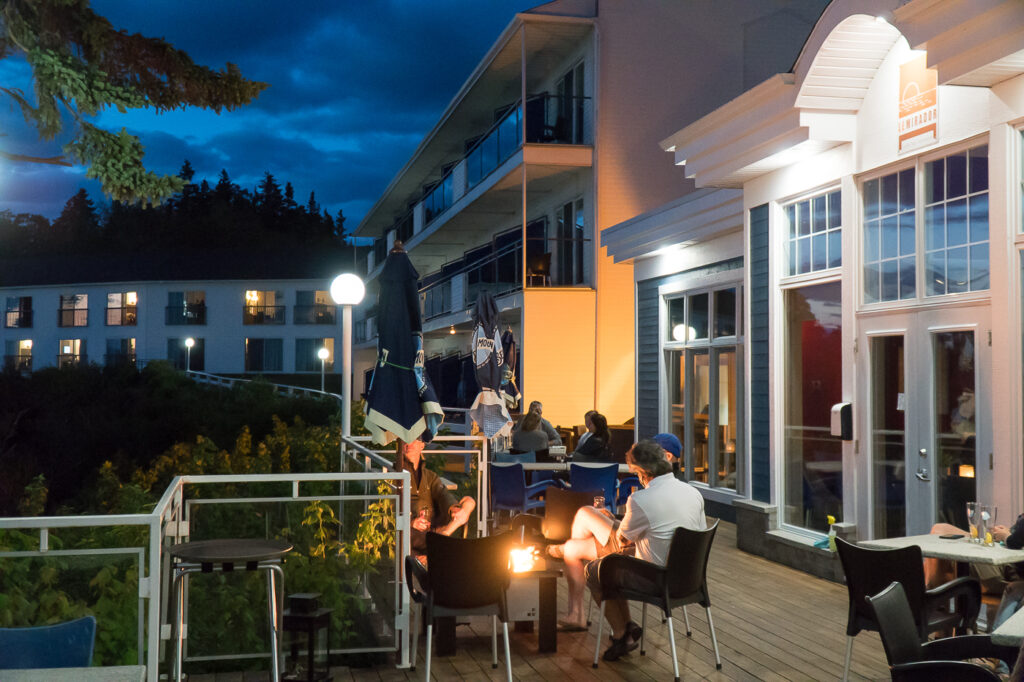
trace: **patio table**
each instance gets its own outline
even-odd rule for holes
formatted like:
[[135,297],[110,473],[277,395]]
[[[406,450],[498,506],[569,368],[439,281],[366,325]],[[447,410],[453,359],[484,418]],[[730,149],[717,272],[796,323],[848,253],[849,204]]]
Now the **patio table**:
[[146,669],[143,665],[128,665],[126,666],[100,666],[33,669],[11,669],[0,672],[0,679],[8,682],[144,682]]
[[967,536],[957,539],[942,539],[937,533],[920,535],[861,541],[858,544],[864,547],[876,549],[895,549],[916,545],[920,547],[924,557],[956,561],[958,566],[973,563],[1000,566],[1024,561],[1024,550],[1010,550],[1001,545],[986,546],[970,542]]
[[[522,464],[524,471],[536,471],[540,470],[549,471],[569,471],[571,462],[565,462],[559,463],[555,462],[547,463],[531,463],[527,462]],[[629,466],[626,464],[619,464],[618,469],[619,473],[629,473]]]
[[994,644],[1009,646],[1021,646],[1024,642],[1024,608],[1016,612],[1001,625],[992,632],[991,639]]

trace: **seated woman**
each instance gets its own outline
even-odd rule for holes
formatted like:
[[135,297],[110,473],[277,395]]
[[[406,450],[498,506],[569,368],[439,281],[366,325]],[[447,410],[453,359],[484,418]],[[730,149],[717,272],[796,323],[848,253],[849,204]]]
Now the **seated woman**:
[[581,441],[576,450],[569,454],[572,462],[614,463],[614,455],[610,447],[611,436],[607,424],[607,420],[602,414],[595,412],[588,412],[585,418],[588,428],[588,433],[584,434],[585,438],[581,437]]
[[522,452],[545,450],[549,447],[549,435],[542,427],[542,418],[540,412],[531,408],[522,418],[513,430],[512,439],[512,449]]

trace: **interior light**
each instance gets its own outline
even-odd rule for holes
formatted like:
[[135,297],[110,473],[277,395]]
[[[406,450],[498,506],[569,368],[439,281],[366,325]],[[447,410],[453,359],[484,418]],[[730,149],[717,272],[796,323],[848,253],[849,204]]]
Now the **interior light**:
[[33,346],[33,341],[31,340],[26,340],[21,343],[22,348],[27,349],[31,349]]
[[128,292],[126,296],[126,300],[128,305],[137,305],[137,292]]
[[454,325],[451,325],[449,330],[449,334],[452,335],[456,334],[456,329],[455,331]]
[[958,468],[958,473],[959,477],[964,478],[975,478],[975,469],[973,465],[967,464],[961,464]]
[[252,290],[246,290],[245,295],[246,301],[251,305],[257,304],[259,299],[259,295],[258,291]]

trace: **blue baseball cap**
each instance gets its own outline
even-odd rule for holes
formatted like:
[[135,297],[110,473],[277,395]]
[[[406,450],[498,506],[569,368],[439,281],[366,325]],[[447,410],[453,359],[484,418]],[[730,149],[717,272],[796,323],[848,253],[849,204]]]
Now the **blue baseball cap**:
[[659,433],[652,438],[664,450],[678,460],[681,457],[682,445],[678,437],[670,433]]

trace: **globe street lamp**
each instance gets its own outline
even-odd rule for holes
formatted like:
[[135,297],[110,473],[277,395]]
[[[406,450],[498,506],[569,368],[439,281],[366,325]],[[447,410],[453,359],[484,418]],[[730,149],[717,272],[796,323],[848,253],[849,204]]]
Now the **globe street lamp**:
[[321,347],[318,351],[317,355],[321,362],[321,392],[325,392],[325,366],[326,360],[329,356],[329,350],[325,347]]
[[337,276],[330,285],[330,294],[336,304],[342,306],[343,316],[342,365],[342,435],[346,437],[350,436],[351,422],[351,392],[352,370],[351,366],[352,346],[352,307],[359,304],[363,300],[365,293],[365,286],[363,282],[356,274],[345,273]]
[[195,344],[195,339],[191,337],[185,339],[185,343],[187,354],[186,373],[190,372],[190,356],[191,350]]

